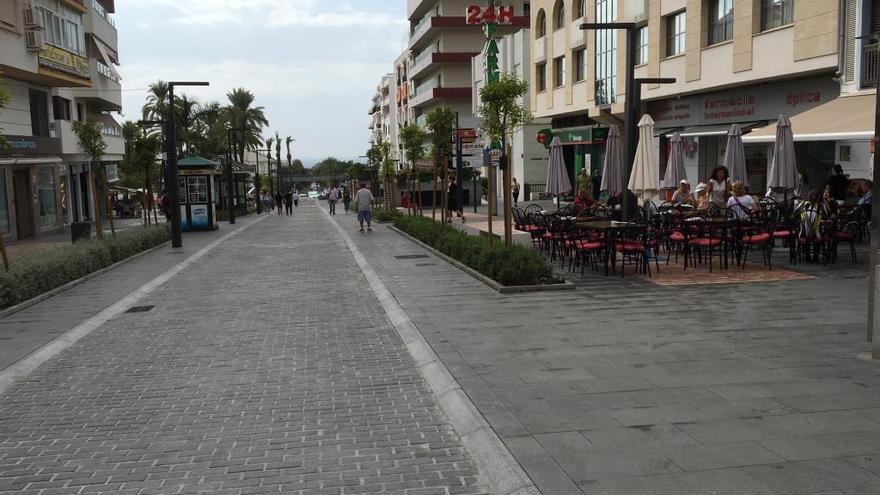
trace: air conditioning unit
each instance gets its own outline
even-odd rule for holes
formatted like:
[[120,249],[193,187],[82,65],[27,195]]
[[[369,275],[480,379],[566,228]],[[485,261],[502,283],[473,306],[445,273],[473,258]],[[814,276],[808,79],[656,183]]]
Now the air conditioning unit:
[[31,4],[26,4],[24,7],[24,23],[27,28],[32,29],[43,29],[44,25],[43,18],[39,11]]
[[26,48],[30,51],[39,51],[43,49],[45,41],[45,35],[43,31],[34,29],[30,29],[25,31]]

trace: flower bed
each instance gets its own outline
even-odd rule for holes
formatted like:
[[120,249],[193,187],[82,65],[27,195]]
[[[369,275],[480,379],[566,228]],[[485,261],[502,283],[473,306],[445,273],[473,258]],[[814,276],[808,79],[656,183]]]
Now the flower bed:
[[400,216],[394,220],[395,227],[442,253],[460,262],[504,286],[520,286],[553,284],[559,282],[553,278],[552,269],[548,262],[537,253],[526,247],[517,245],[506,246],[501,242],[490,243],[488,238],[471,236],[454,228],[443,225],[428,218],[419,216]]
[[4,271],[0,263],[0,308],[10,307],[85,276],[134,255],[163,243],[170,239],[170,235],[165,225],[128,229],[117,233],[115,238],[108,234],[101,240],[92,239],[65,246],[46,249],[32,254],[24,254],[11,259],[10,271]]

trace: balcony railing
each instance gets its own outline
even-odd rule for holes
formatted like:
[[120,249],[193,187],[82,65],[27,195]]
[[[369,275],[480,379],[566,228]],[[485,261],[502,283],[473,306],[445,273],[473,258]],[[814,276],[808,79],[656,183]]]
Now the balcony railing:
[[436,77],[431,79],[423,83],[415,88],[415,91],[413,96],[417,96],[422,94],[427,91],[432,90],[435,88],[439,87],[439,82]]
[[419,23],[414,26],[411,31],[411,36],[420,31],[425,25],[430,23],[433,15],[430,11],[419,21]]
[[880,77],[880,43],[872,43],[864,46],[862,56],[862,88],[877,88]]
[[92,9],[114,27],[116,27],[115,22],[111,14],[107,12],[103,5],[102,5],[96,0],[91,0]]

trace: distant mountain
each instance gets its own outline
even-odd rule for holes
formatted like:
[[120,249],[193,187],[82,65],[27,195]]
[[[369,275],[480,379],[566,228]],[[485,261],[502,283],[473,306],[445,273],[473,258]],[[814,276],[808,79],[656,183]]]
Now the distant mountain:
[[[328,157],[333,155],[327,155],[329,156],[315,157],[299,157],[303,164],[306,168],[310,168]],[[333,156],[341,161],[346,161],[350,160],[359,161],[365,161],[365,159],[358,159],[358,157],[340,156]]]

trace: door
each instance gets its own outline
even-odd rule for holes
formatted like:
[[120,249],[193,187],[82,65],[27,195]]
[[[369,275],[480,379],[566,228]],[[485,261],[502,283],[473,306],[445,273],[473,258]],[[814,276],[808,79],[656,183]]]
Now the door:
[[17,170],[13,172],[13,186],[14,196],[17,238],[20,239],[29,238],[34,236],[33,209],[33,204],[30,192],[30,174],[28,170]]

